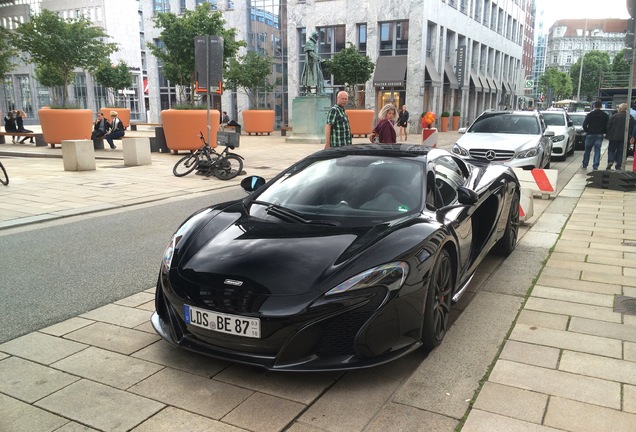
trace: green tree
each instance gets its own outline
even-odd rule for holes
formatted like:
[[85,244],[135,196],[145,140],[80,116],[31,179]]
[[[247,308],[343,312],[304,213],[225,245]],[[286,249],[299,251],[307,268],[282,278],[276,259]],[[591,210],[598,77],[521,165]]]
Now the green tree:
[[558,69],[552,67],[546,69],[543,75],[540,76],[539,81],[539,87],[542,93],[547,95],[552,88],[552,96],[553,100],[558,100],[567,98],[571,98],[573,89],[572,81],[567,73],[558,71]]
[[[598,93],[601,77],[604,74],[610,72],[610,60],[608,52],[594,50],[587,53],[570,67],[570,76],[573,83],[575,83],[575,87],[578,92],[579,78],[581,74],[580,87],[580,95],[581,99],[594,100],[598,98]],[[580,75],[581,65],[581,59],[583,62],[583,70]]]
[[99,66],[95,72],[95,78],[98,83],[110,90],[112,106],[117,106],[117,97],[119,91],[132,86],[133,80],[133,75],[130,71],[128,66],[125,61],[121,61],[116,65],[112,65],[108,63],[105,63]]
[[230,59],[225,81],[227,87],[234,89],[242,88],[249,98],[249,104],[250,108],[260,108],[259,95],[272,90],[273,86],[268,80],[272,72],[273,59],[269,56],[259,54],[254,51],[250,51],[246,54],[238,59],[234,58]]
[[110,54],[118,49],[115,43],[104,43],[102,38],[109,38],[101,27],[94,27],[86,18],[72,19],[64,19],[52,12],[44,9],[40,14],[32,17],[30,21],[19,26],[15,31],[15,44],[17,48],[26,54],[24,61],[31,61],[36,64],[36,76],[41,83],[48,86],[63,86],[61,93],[62,97],[61,105],[66,106],[68,98],[68,85],[74,77],[73,70],[82,69],[92,73],[97,66],[108,60]]
[[[209,2],[196,6],[195,10],[185,10],[181,16],[168,12],[158,13],[153,19],[156,27],[162,29],[158,45],[148,44],[150,51],[161,63],[163,76],[167,79],[181,87],[180,101],[194,102],[196,73],[195,64],[195,49],[194,40],[196,36],[221,36],[224,40],[224,66],[227,66],[227,59],[235,57],[239,48],[246,45],[244,41],[235,41],[237,30],[233,28],[225,28],[226,23],[220,11],[212,11]],[[185,89],[189,89],[189,100],[185,95]]]
[[623,49],[615,55],[610,68],[609,77],[603,80],[610,84],[605,86],[609,87],[627,87],[629,81],[630,67],[629,63],[625,59],[624,55],[626,50]]
[[12,61],[12,58],[17,54],[17,50],[14,45],[10,36],[9,32],[3,31],[0,34],[0,77],[11,72],[15,66]]
[[344,84],[350,97],[350,102],[354,107],[357,106],[357,96],[356,91],[358,85],[366,83],[371,77],[375,67],[374,63],[365,55],[359,52],[353,44],[349,43],[347,47],[335,54],[330,59],[323,61],[326,72],[334,75],[335,82]]

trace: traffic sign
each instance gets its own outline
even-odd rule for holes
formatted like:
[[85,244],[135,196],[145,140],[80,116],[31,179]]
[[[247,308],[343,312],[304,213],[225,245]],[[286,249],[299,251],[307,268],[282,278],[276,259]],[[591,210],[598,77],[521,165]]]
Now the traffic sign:
[[534,86],[534,80],[525,80],[525,88],[528,89],[533,88]]

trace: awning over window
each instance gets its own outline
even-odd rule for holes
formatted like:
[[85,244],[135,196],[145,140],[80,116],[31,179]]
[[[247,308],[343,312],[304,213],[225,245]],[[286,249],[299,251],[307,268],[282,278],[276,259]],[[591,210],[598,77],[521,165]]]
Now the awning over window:
[[396,87],[405,86],[406,78],[407,56],[382,56],[377,59],[373,81],[375,87]]
[[484,89],[483,88],[480,81],[478,76],[475,73],[471,72],[470,75],[470,85],[474,87],[476,91],[481,91]]
[[441,79],[435,67],[433,59],[427,56],[426,61],[426,73],[425,82],[429,82],[436,86],[441,86]]
[[485,76],[481,75],[479,75],[479,78],[481,82],[483,89],[484,92],[489,92],[491,88],[490,89],[490,85]]
[[454,71],[452,66],[449,62],[445,62],[444,67],[444,76],[445,74],[444,84],[449,86],[454,89],[459,89],[460,87],[459,83],[457,79]]
[[488,77],[490,78],[488,78],[491,88],[491,90],[495,91],[499,91],[500,89],[498,86],[496,79]]
[[513,92],[510,83],[506,82],[504,82],[505,87],[508,93],[512,93]]

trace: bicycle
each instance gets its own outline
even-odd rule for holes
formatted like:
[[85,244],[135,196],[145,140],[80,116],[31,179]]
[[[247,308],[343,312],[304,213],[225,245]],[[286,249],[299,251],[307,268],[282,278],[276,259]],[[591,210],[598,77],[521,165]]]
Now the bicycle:
[[222,180],[228,180],[233,178],[240,174],[243,168],[243,160],[242,156],[229,152],[236,147],[228,144],[222,152],[218,153],[206,142],[202,132],[199,132],[199,137],[203,143],[202,147],[177,161],[173,168],[173,174],[178,177],[182,177],[192,172],[196,169],[198,174],[208,176],[212,175]]
[[0,183],[2,183],[4,185],[8,185],[9,181],[8,173],[2,163],[1,161],[0,164]]

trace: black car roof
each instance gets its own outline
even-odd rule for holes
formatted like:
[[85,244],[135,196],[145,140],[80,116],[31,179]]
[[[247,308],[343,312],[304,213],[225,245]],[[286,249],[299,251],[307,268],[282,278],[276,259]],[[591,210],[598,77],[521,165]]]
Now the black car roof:
[[359,145],[353,145],[337,147],[326,149],[318,153],[321,155],[358,155],[381,156],[404,157],[415,157],[426,156],[434,148],[426,146],[410,144],[363,144]]

